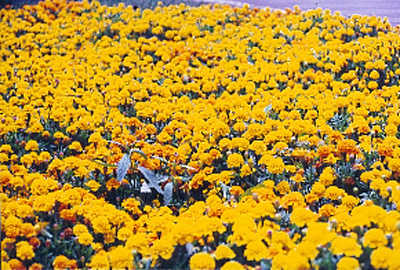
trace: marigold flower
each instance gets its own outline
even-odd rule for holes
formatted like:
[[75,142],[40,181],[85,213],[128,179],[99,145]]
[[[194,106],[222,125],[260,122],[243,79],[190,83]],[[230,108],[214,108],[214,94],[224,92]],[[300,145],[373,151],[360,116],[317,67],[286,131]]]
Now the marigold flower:
[[319,182],[325,186],[331,186],[336,177],[334,175],[334,170],[330,167],[326,167],[323,171],[320,176],[320,178]]
[[92,221],[92,225],[95,233],[100,233],[105,234],[109,233],[111,228],[111,224],[109,222],[108,218],[104,216],[99,216],[101,217],[98,217],[93,220]]
[[245,268],[239,263],[235,261],[229,261],[225,263],[221,268],[221,270],[234,270],[232,269],[239,270],[245,270]]
[[123,207],[129,211],[133,214],[141,214],[142,212],[139,207],[141,203],[137,200],[133,198],[129,198],[125,200],[124,200],[121,205]]
[[393,250],[385,246],[380,246],[371,252],[371,265],[376,269],[385,269],[389,268],[389,264],[393,255]]
[[29,260],[35,257],[35,252],[34,254],[33,247],[26,241],[21,241],[16,244],[17,252],[17,257],[23,261],[25,260]]
[[277,158],[272,158],[267,164],[267,169],[270,173],[275,174],[280,174],[284,172],[285,166],[283,160],[279,157]]
[[377,228],[374,228],[370,229],[365,233],[364,238],[363,244],[364,246],[368,246],[372,248],[375,248],[386,245],[388,241],[388,240],[385,236],[383,231],[381,229]]
[[88,264],[86,265],[92,269],[99,269],[97,270],[109,269],[110,267],[109,259],[108,258],[108,254],[103,250],[100,251],[92,256],[90,263],[86,263]]
[[67,257],[63,255],[58,255],[54,260],[52,264],[55,270],[61,270],[69,268],[72,269],[76,269],[77,267],[76,260],[71,260],[67,258]]
[[38,141],[33,140],[29,140],[25,146],[25,150],[28,151],[37,151],[39,150],[39,146],[37,142]]
[[23,222],[18,218],[14,217],[16,216],[10,215],[6,220],[4,225],[5,229],[5,233],[7,237],[14,238],[15,238],[20,235],[21,230]]
[[340,270],[361,270],[360,265],[358,260],[352,257],[342,257],[339,261],[337,265],[337,269]]
[[244,161],[243,156],[237,153],[232,153],[234,154],[229,155],[227,160],[227,164],[228,168],[236,168],[241,167],[244,163]]
[[12,259],[8,261],[8,265],[10,268],[8,269],[17,270],[26,270],[26,268],[20,260],[16,259]]
[[75,141],[71,143],[68,148],[72,150],[74,150],[78,152],[84,151],[83,150],[83,149],[80,143],[81,142]]
[[336,255],[340,255],[344,254],[346,256],[352,256],[359,257],[362,253],[363,252],[360,245],[357,242],[354,238],[348,237],[339,236],[335,238],[334,238],[331,244],[331,246],[332,254]]
[[210,254],[202,252],[203,253],[197,253],[193,255],[190,259],[190,269],[212,270],[215,269],[216,264],[215,261]]
[[41,270],[43,269],[43,265],[42,265],[38,263],[33,263],[29,268],[28,270]]
[[254,240],[247,244],[244,253],[244,255],[248,260],[252,260],[259,261],[263,259],[267,258],[269,253],[267,248],[265,244],[260,240]]
[[122,246],[119,246],[109,252],[109,258],[110,266],[111,268],[120,269],[128,268],[128,269],[132,268],[133,260],[133,255],[130,249],[126,248]]
[[84,233],[79,234],[78,238],[78,242],[83,245],[91,245],[93,241],[93,237],[90,233],[86,232],[82,232]]
[[306,225],[308,223],[317,221],[319,217],[318,214],[313,213],[311,210],[304,208],[299,207],[295,208],[291,214],[290,218],[291,222],[295,224],[300,227],[302,227]]
[[93,192],[96,192],[101,186],[98,182],[93,180],[89,180],[89,181],[85,183],[86,186],[90,188]]
[[226,259],[232,259],[236,257],[236,254],[233,252],[234,251],[227,246],[222,244],[218,246],[214,253],[217,260]]

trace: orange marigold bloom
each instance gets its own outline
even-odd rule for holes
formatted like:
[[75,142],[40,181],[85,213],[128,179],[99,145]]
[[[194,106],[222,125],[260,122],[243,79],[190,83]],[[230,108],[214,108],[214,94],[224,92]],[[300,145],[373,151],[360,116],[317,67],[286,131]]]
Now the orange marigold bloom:
[[21,241],[16,244],[17,252],[17,257],[23,261],[26,260],[31,260],[34,256],[35,258],[35,252],[34,254],[33,247],[26,241]]
[[54,260],[52,264],[55,270],[64,270],[68,268],[72,269],[76,269],[77,267],[76,260],[71,260],[67,258],[67,257],[63,255],[58,255]]
[[244,163],[244,161],[243,156],[237,153],[232,153],[234,154],[229,155],[227,160],[227,164],[228,168],[236,168],[241,167]]

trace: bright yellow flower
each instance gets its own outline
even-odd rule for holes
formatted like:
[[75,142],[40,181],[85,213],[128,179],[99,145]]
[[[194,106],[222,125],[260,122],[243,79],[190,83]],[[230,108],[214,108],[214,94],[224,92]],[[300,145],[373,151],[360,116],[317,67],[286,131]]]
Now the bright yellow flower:
[[332,254],[336,255],[340,255],[344,254],[346,256],[352,256],[359,257],[362,253],[363,252],[360,245],[357,242],[354,238],[348,237],[339,236],[335,238],[334,238],[331,244]]
[[387,244],[388,240],[385,236],[383,231],[381,229],[377,228],[373,228],[371,229],[370,229],[365,233],[364,238],[363,244],[364,246],[368,246],[372,248],[376,248],[379,247],[384,246]]
[[196,270],[194,269],[203,270],[211,270],[215,269],[216,265],[215,261],[210,254],[202,252],[203,253],[197,253],[193,255],[190,259],[190,269]]
[[302,227],[309,223],[309,222],[313,222],[317,221],[319,217],[318,214],[313,213],[311,210],[304,208],[298,207],[294,209],[290,216],[290,219],[292,223],[297,225],[298,227]]
[[16,244],[17,252],[17,257],[23,261],[27,260],[31,260],[34,256],[35,258],[35,252],[34,254],[33,247],[26,241],[21,241]]
[[352,257],[342,257],[339,261],[337,265],[337,269],[340,270],[361,270],[361,268],[358,260]]
[[78,242],[83,245],[91,245],[93,241],[94,238],[93,237],[90,233],[86,232],[82,232],[84,233],[79,234],[78,238]]
[[245,268],[239,263],[235,261],[229,261],[225,263],[221,268],[221,270],[245,270]]
[[131,269],[133,266],[133,255],[130,249],[126,248],[122,246],[118,246],[109,252],[109,258],[110,266],[111,268],[120,269],[126,268]]
[[228,168],[236,168],[241,167],[244,163],[244,161],[243,156],[237,153],[232,153],[234,154],[229,155],[227,160],[227,164]]
[[244,253],[244,255],[248,260],[253,261],[251,260],[259,261],[268,257],[268,250],[265,244],[260,240],[254,240],[247,244]]
[[236,255],[233,251],[232,249],[225,245],[219,245],[215,251],[215,257],[217,260],[226,259],[232,259],[236,257]]

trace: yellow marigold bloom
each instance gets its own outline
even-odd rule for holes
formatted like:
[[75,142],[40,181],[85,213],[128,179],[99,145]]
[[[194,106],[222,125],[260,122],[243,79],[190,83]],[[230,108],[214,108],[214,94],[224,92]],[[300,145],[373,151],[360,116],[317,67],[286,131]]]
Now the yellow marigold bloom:
[[339,188],[335,186],[331,186],[327,188],[325,192],[325,198],[332,200],[337,200],[341,198],[346,195],[346,194],[344,190]]
[[75,225],[73,229],[73,233],[77,236],[78,236],[83,233],[88,233],[88,230],[86,226],[82,224],[78,224],[76,225]]
[[244,190],[239,186],[232,186],[230,189],[230,194],[236,197],[238,197],[244,193]]
[[130,249],[126,248],[122,246],[118,246],[111,251],[109,253],[109,257],[110,267],[114,269],[122,269],[126,268],[131,269],[133,266],[133,255]]
[[320,176],[319,183],[323,184],[324,186],[328,186],[332,185],[332,184],[336,177],[334,175],[334,170],[330,167],[326,167],[323,171]]
[[215,261],[210,254],[202,252],[203,253],[197,253],[193,255],[190,259],[190,269],[197,270],[195,269],[202,270],[211,270],[215,269],[216,265]]
[[294,209],[290,216],[290,218],[291,222],[295,224],[299,227],[303,227],[304,226],[310,222],[314,222],[318,220],[319,216],[319,215],[314,213],[310,210],[306,208],[298,207]]
[[319,252],[316,245],[315,244],[308,241],[303,241],[298,244],[296,249],[299,253],[300,255],[309,259],[312,260],[316,258]]
[[249,242],[246,246],[246,248],[244,252],[244,256],[249,260],[252,260],[259,261],[263,259],[267,258],[269,253],[267,248],[265,244],[260,240],[256,240]]
[[342,205],[350,209],[356,206],[359,202],[359,198],[357,198],[353,196],[347,195],[345,195],[342,199]]
[[106,186],[108,191],[112,190],[114,187],[114,189],[118,189],[120,187],[121,183],[114,178],[111,179],[106,182]]
[[247,151],[249,147],[250,144],[248,140],[244,138],[233,138],[231,142],[231,147],[234,148],[238,148],[239,151]]
[[141,233],[141,232],[135,234],[129,238],[128,239],[126,243],[126,247],[130,249],[136,250],[140,253],[143,254],[147,254],[150,252],[149,249],[148,237],[146,233]]
[[372,251],[371,258],[371,265],[377,269],[385,269],[389,268],[389,264],[393,255],[393,250],[387,247],[383,246],[379,246],[378,248]]
[[93,237],[90,233],[86,232],[82,233],[78,236],[78,242],[83,245],[91,245],[93,241]]
[[310,242],[315,244],[316,245],[324,245],[332,241],[336,235],[335,233],[329,231],[328,229],[328,225],[327,223],[315,222],[316,223],[312,223],[308,224],[307,234],[306,235],[303,241],[310,241]]
[[286,209],[290,207],[290,206],[294,208],[299,207],[306,207],[305,199],[303,195],[299,192],[295,191],[297,192],[291,192],[287,194],[282,198],[281,202],[282,206]]
[[17,216],[21,218],[25,218],[29,216],[33,216],[33,210],[31,206],[26,204],[18,205]]
[[40,196],[35,196],[33,204],[33,209],[36,211],[41,212],[47,212],[51,210],[55,204],[55,201],[53,197],[48,195],[44,195]]
[[76,141],[72,142],[69,146],[69,149],[74,150],[78,152],[84,151],[83,150],[83,149],[80,143],[81,142]]
[[171,237],[167,236],[163,236],[165,237],[161,237],[161,239],[158,239],[153,242],[153,244],[150,249],[152,254],[155,258],[160,257],[166,260],[167,260],[171,258],[174,251],[174,246],[175,244]]
[[388,240],[385,236],[383,230],[382,230],[378,228],[373,228],[371,229],[370,229],[365,233],[364,238],[363,244],[364,246],[368,246],[372,248],[376,248],[381,246],[385,246],[387,244]]
[[357,147],[357,145],[356,141],[350,139],[346,139],[338,142],[338,151],[342,153],[351,154],[357,154],[359,151]]
[[93,192],[95,192],[99,189],[101,185],[96,181],[95,180],[91,180],[87,182],[86,181],[85,185],[90,188]]
[[129,237],[133,236],[133,234],[132,230],[125,227],[124,227],[120,229],[119,229],[117,234],[117,238],[122,241],[126,241]]
[[254,151],[256,155],[259,155],[264,153],[267,149],[267,148],[264,142],[260,140],[254,140],[249,147],[250,150]]
[[141,214],[142,212],[139,207],[141,203],[137,200],[133,198],[128,198],[123,201],[121,205],[123,207],[129,211],[134,215],[137,214]]
[[243,267],[239,262],[233,261],[229,261],[225,263],[221,268],[221,270],[244,270],[247,269]]
[[378,83],[375,81],[372,81],[368,82],[368,88],[372,90],[374,90],[378,88]]
[[14,153],[12,149],[11,145],[7,144],[4,144],[0,146],[0,152],[9,153],[7,154]]
[[360,245],[357,243],[356,239],[349,237],[338,236],[332,240],[331,246],[332,254],[336,255],[340,255],[344,254],[346,256],[352,256],[359,257],[362,253],[363,252]]
[[226,259],[232,259],[236,257],[236,255],[233,251],[232,249],[225,245],[221,244],[222,245],[219,245],[215,251],[215,257],[217,260]]
[[244,161],[243,156],[237,153],[232,153],[234,154],[229,155],[227,160],[227,164],[228,168],[236,168],[241,167],[244,163]]
[[336,163],[338,159],[338,157],[337,159],[333,153],[330,153],[327,157],[323,159],[325,163],[331,164],[331,165]]
[[111,228],[111,224],[109,222],[108,218],[104,216],[99,216],[101,217],[98,217],[93,220],[92,221],[92,225],[95,233],[100,233],[105,234],[109,233]]
[[360,265],[358,260],[352,257],[342,257],[339,261],[337,265],[337,270],[361,270]]
[[77,269],[76,260],[71,260],[66,257],[63,255],[58,255],[54,260],[52,264],[55,270],[63,270],[68,268],[73,269]]
[[28,151],[37,151],[39,150],[39,146],[37,142],[34,140],[29,140],[25,146],[25,150]]
[[252,174],[252,170],[248,164],[244,164],[241,169],[241,171],[240,176],[243,177],[247,176]]
[[17,257],[23,261],[25,260],[29,260],[35,257],[35,252],[34,254],[33,247],[26,241],[21,241],[16,244],[17,254],[16,252]]
[[0,171],[0,183],[2,186],[6,186],[12,178],[14,176],[7,170],[2,170],[4,171]]
[[270,173],[275,174],[279,174],[283,173],[283,172],[285,168],[284,162],[283,162],[282,158],[278,157],[279,158],[272,158],[267,164],[267,169]]
[[276,186],[276,190],[282,195],[286,194],[287,193],[290,191],[290,186],[288,182],[286,181],[283,181],[279,182]]
[[110,269],[110,265],[108,257],[108,254],[103,250],[102,250],[92,256],[90,263],[87,263],[87,266],[91,268],[89,269],[103,270]]

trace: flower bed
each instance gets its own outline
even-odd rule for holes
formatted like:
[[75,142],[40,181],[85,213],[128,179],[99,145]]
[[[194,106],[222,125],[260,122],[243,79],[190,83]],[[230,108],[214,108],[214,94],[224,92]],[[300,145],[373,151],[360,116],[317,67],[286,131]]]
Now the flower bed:
[[49,1],[17,9],[0,9],[1,46],[0,90],[1,269],[69,269],[81,268],[104,269],[215,269],[347,269],[400,269],[400,169],[399,60],[400,38],[398,30],[379,18],[355,16],[348,18],[319,9],[303,12],[299,9],[280,11],[266,9],[234,8],[223,5],[203,5],[199,7],[158,5],[154,10],[141,10],[120,4],[116,7],[101,6],[98,2]]

